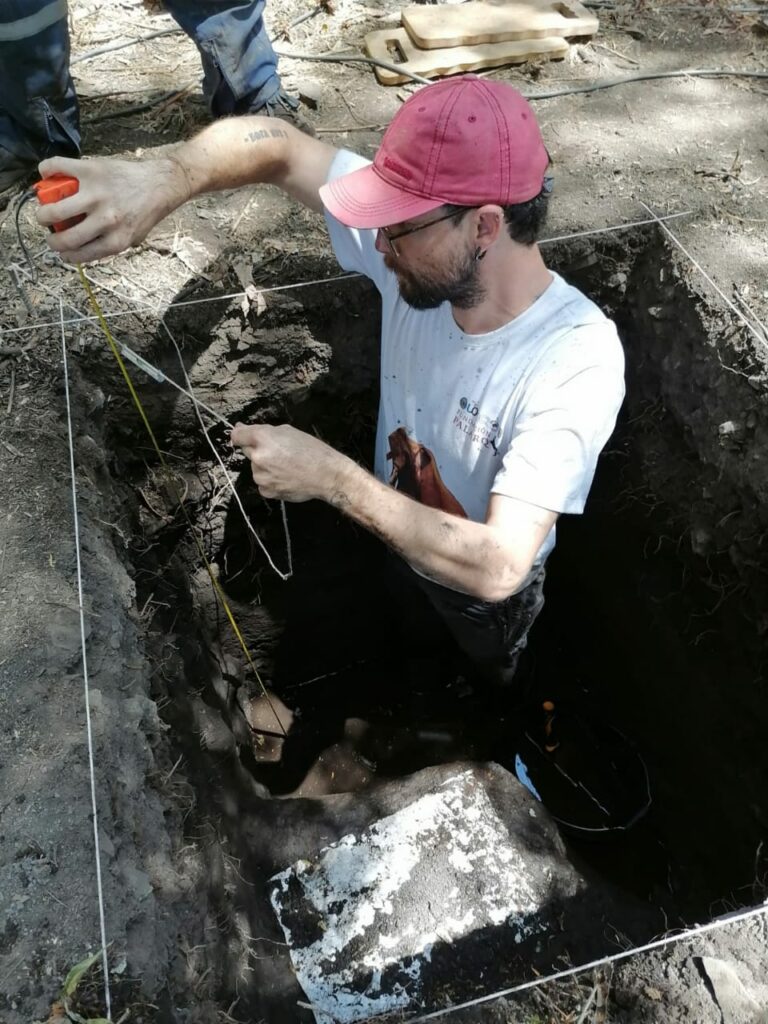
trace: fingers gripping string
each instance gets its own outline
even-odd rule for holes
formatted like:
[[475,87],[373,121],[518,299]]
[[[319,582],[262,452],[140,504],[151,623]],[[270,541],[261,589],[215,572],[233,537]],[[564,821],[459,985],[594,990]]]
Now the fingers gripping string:
[[[164,317],[160,316],[160,322],[165,332],[175,349],[186,385],[184,389],[168,376],[124,345],[119,346],[122,355],[129,359],[155,379],[169,384],[192,401],[200,427],[213,454],[224,473],[226,482],[242,514],[247,528],[253,536],[271,568],[285,582],[293,576],[292,549],[285,502],[280,503],[286,548],[287,564],[287,571],[283,572],[278,568],[254,527],[243,505],[231,475],[222,460],[210,436],[201,414],[201,409],[231,431],[234,427],[226,418],[201,401],[197,396],[187,372],[181,351]],[[106,290],[120,298],[125,298],[113,289],[102,285]],[[152,304],[141,302],[154,312],[158,312]],[[95,283],[83,269],[83,274],[91,284]]]
[[[199,424],[209,446],[225,475],[225,479],[234,499],[240,510],[247,528],[258,544],[272,570],[285,582],[293,576],[292,548],[285,502],[280,500],[281,513],[285,536],[287,559],[287,569],[284,573],[275,564],[262,540],[256,531],[243,505],[232,478],[211,439],[201,414],[198,401],[194,392],[178,343],[168,327],[166,321],[162,318],[161,323],[176,352],[186,385],[186,393],[192,401]],[[233,425],[221,417],[222,422],[231,430]]]

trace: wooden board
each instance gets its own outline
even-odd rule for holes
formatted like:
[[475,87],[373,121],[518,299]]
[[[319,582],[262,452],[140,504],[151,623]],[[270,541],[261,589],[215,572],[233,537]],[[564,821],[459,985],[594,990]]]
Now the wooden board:
[[564,38],[593,36],[598,30],[598,19],[576,0],[470,0],[466,3],[412,6],[402,10],[402,22],[415,44],[422,49],[442,48],[518,39],[529,39],[559,36]]
[[[389,30],[381,30],[370,33],[365,37],[365,49],[370,56],[391,63],[401,65],[404,69],[429,78],[467,71],[519,63],[542,57],[546,59],[561,58],[568,52],[569,44],[561,37],[526,40],[515,40],[484,44],[425,50],[416,47],[404,28],[400,27]],[[406,76],[375,66],[374,71],[380,83],[384,85],[397,85],[411,80]]]

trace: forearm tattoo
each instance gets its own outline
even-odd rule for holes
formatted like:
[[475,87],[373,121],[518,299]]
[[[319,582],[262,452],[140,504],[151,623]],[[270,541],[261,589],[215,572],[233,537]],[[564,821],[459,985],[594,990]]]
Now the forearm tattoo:
[[271,138],[288,138],[288,133],[282,128],[277,127],[269,129],[258,129],[250,132],[245,136],[246,141],[255,142]]

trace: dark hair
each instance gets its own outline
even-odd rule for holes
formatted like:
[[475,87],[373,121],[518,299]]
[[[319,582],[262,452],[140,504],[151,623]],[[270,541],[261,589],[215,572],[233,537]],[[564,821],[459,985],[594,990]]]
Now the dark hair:
[[527,246],[531,245],[537,240],[546,221],[549,199],[551,189],[546,184],[537,195],[528,201],[503,207],[504,217],[508,232],[512,240]]
[[[525,202],[503,206],[504,220],[510,237],[520,244],[530,246],[537,240],[546,221],[551,185],[550,180],[546,179],[544,185],[538,195]],[[453,219],[454,224],[458,225],[469,210],[477,209],[477,206],[460,206],[454,204],[455,213]],[[446,212],[452,207],[448,203],[445,208]]]
[[466,214],[471,210],[477,209],[477,206],[467,206],[456,204],[445,204],[444,208],[447,214],[449,211],[453,211],[452,221],[454,225],[458,225]]

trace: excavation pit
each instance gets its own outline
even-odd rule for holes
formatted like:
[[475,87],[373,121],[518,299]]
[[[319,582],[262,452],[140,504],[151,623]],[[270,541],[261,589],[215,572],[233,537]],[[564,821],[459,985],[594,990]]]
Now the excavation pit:
[[[627,893],[626,915],[611,924],[646,939],[638,906],[650,902],[674,920],[709,918],[719,907],[750,904],[759,898],[766,809],[765,685],[762,678],[766,586],[761,564],[768,476],[763,443],[767,428],[762,371],[741,333],[711,303],[675,256],[649,231],[610,241],[561,244],[547,252],[551,264],[616,317],[626,348],[628,395],[617,429],[603,456],[585,516],[560,521],[558,546],[548,566],[547,604],[531,635],[529,671],[539,690],[580,694],[637,744],[649,768],[654,803],[642,822],[608,845],[567,840],[573,863]],[[366,804],[378,783],[442,764],[495,761],[513,769],[507,742],[515,710],[442,675],[427,642],[420,662],[399,649],[397,611],[380,579],[385,552],[375,540],[320,502],[287,506],[294,576],[285,583],[269,568],[230,496],[187,400],[144,380],[141,395],[208,556],[212,561],[269,696],[264,694],[226,622],[194,545],[127,401],[111,399],[110,462],[132,512],[135,530],[129,557],[152,675],[152,695],[169,730],[173,761],[183,759],[176,780],[189,793],[181,828],[191,829],[203,808],[232,856],[246,865],[257,838],[253,806],[267,807],[263,828],[286,814],[278,805],[343,793]],[[264,296],[248,309],[229,302],[174,308],[166,323],[182,349],[196,395],[232,421],[293,422],[368,465],[375,429],[378,301],[367,282],[352,279]],[[237,468],[237,491],[278,570],[289,565],[280,507],[259,497],[246,471]],[[162,330],[147,344],[124,334],[123,339],[183,385],[174,350]],[[88,364],[89,388],[117,393],[111,364],[98,358]],[[231,466],[224,427],[213,425],[210,435]],[[255,918],[274,932],[275,922],[265,902]],[[211,293],[206,283],[185,293],[186,300]],[[305,279],[320,275],[315,265],[300,268]]]

